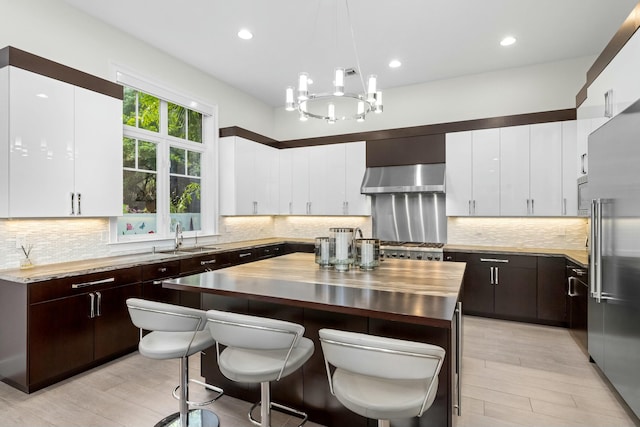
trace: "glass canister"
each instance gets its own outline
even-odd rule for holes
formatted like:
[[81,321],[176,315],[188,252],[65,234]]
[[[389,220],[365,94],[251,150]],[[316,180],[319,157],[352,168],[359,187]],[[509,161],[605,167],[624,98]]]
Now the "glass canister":
[[361,269],[370,270],[379,266],[380,244],[379,239],[356,239],[356,263]]
[[317,237],[315,240],[315,263],[317,263],[320,268],[331,268],[330,259],[331,249],[331,239],[328,237]]
[[331,249],[330,262],[337,271],[348,271],[350,267],[354,262],[353,254],[354,256],[353,244],[354,228],[330,228]]

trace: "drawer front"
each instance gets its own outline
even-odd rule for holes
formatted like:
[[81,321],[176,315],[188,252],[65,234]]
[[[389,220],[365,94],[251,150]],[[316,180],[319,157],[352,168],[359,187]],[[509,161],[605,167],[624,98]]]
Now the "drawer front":
[[258,259],[264,259],[282,255],[286,254],[285,253],[285,244],[275,245],[265,246],[254,248],[255,258]]
[[90,292],[99,291],[109,288],[120,286],[133,283],[141,282],[142,278],[142,271],[141,267],[133,267],[129,268],[76,276],[35,283],[29,285],[29,303],[31,304]]
[[227,253],[215,253],[217,254],[200,255],[180,260],[180,275],[190,274],[223,268],[230,265]]
[[517,255],[508,255],[497,253],[456,253],[455,258],[459,262],[464,262],[472,264],[485,264],[489,266],[519,267],[524,268],[537,268],[537,256]]
[[180,273],[180,260],[173,260],[175,261],[170,261],[142,266],[142,280],[145,281],[161,279],[173,277],[177,277]]
[[255,249],[244,249],[246,250],[241,250],[229,252],[227,254],[229,258],[229,265],[236,265],[245,263],[250,262],[256,260],[256,253]]

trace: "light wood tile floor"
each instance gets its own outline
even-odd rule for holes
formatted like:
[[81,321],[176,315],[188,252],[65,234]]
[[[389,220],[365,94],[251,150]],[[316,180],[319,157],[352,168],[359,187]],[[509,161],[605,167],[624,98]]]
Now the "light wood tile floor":
[[[462,393],[463,397],[463,415],[457,419],[458,427],[557,426],[584,426],[595,427],[634,426],[633,422],[565,329],[465,316],[464,325]],[[177,403],[170,394],[177,381],[179,365],[176,360],[166,361],[148,360],[135,353],[35,393],[27,395],[0,382],[0,426],[133,426],[152,426],[163,417],[177,410]],[[251,425],[245,416],[251,404],[225,396],[208,407],[219,416],[223,427],[243,427]],[[296,425],[294,418],[274,413],[273,425],[291,427]],[[192,378],[199,372],[199,357],[191,357]],[[194,386],[195,400],[202,393]],[[307,427],[321,427],[309,421]]]

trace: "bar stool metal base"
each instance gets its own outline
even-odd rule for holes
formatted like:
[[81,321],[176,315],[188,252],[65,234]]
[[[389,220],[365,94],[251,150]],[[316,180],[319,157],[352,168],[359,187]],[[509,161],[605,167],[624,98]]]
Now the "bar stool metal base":
[[[194,409],[188,411],[188,420],[187,425],[190,427],[219,427],[219,419],[216,414],[210,411],[201,409]],[[186,427],[188,426],[182,426],[180,418],[180,413],[176,412],[166,417],[157,423],[154,427]]]

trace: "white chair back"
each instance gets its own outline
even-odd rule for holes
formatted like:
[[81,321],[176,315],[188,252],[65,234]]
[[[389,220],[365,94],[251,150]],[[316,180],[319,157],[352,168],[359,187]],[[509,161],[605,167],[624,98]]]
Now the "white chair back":
[[246,349],[267,350],[290,349],[294,347],[298,340],[304,333],[304,327],[294,323],[273,319],[215,310],[208,310],[207,315],[207,324],[212,336],[216,342],[225,346],[242,348]]
[[438,346],[428,344],[344,331],[328,329],[320,329],[319,334],[323,352],[326,361],[335,367],[359,374],[388,379],[408,380],[427,379],[437,377],[445,355],[445,350]]
[[187,307],[135,298],[129,298],[126,302],[131,319],[134,325],[139,328],[151,331],[176,332],[192,332],[204,330],[206,323],[206,316],[204,311]]

